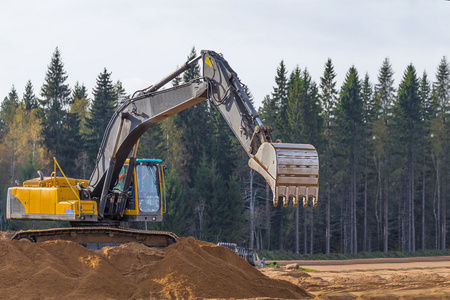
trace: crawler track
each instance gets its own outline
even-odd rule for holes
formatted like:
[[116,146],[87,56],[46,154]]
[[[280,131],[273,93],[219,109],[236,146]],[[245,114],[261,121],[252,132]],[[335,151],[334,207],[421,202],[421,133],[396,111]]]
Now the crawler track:
[[105,227],[73,227],[71,228],[56,228],[41,230],[31,230],[18,232],[11,238],[14,240],[27,240],[33,242],[41,242],[53,240],[66,240],[78,243],[92,249],[98,249],[110,245],[118,245],[130,242],[137,242],[142,243],[150,247],[165,247],[176,242],[178,236],[171,232],[159,231],[149,231],[125,228]]

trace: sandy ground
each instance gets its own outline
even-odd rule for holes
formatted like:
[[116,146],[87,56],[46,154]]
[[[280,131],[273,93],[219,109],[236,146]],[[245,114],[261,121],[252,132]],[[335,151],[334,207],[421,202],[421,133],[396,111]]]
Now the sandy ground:
[[[150,248],[140,244],[134,243],[92,251],[72,242],[52,241],[37,244],[9,240],[13,232],[0,232],[0,299],[87,299],[228,299],[387,299],[450,299],[450,257],[438,257],[352,260],[338,261],[276,261],[282,267],[278,269],[270,268],[256,269],[227,248],[189,238],[181,238],[178,243],[163,249]],[[314,271],[304,271],[289,268],[293,263]]]
[[[278,269],[268,268],[260,270],[270,278],[287,280],[303,288],[318,299],[450,299],[450,257],[425,257],[423,258],[366,259],[349,260],[345,261],[280,261],[276,262],[283,268]],[[307,272],[296,270],[288,270],[283,266],[296,263],[305,268],[314,269],[314,272]]]

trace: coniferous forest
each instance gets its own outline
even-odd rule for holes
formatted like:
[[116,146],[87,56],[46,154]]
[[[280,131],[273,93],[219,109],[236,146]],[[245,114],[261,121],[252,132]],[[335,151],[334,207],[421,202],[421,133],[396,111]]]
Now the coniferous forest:
[[[297,67],[289,70],[282,60],[274,73],[274,84],[271,93],[264,97],[258,110],[264,124],[272,127],[274,139],[292,143],[311,143],[317,148],[320,159],[320,193],[318,207],[273,207],[271,193],[263,178],[247,166],[248,158],[217,110],[207,100],[152,127],[140,140],[138,158],[160,158],[170,168],[166,180],[167,212],[162,223],[147,223],[148,228],[172,231],[181,236],[191,236],[214,243],[222,241],[264,250],[283,250],[297,253],[314,254],[403,251],[412,253],[422,249],[446,249],[450,208],[449,134],[450,126],[450,64],[444,56],[434,69],[418,75],[413,63],[395,73],[404,74],[399,82],[394,82],[391,62],[387,58],[381,62],[377,78],[369,78],[368,74],[360,74],[355,65],[349,68],[342,83],[337,83],[332,58],[325,61],[321,78],[311,78],[308,70]],[[69,87],[61,52],[56,48],[51,57],[42,87],[36,87],[29,81],[22,96],[13,87],[0,104],[0,230],[68,226],[64,222],[14,221],[6,219],[5,210],[7,189],[35,176],[38,169],[48,177],[53,167],[52,157],[56,157],[64,173],[70,177],[88,179],[93,168],[104,130],[115,109],[135,91],[125,91],[120,81],[106,68],[98,73],[95,87],[85,87],[82,82]],[[187,82],[201,75],[198,64],[174,80],[173,85]],[[194,47],[186,59],[193,59],[197,54]],[[127,226],[143,228],[144,224],[135,223]],[[251,87],[245,87],[252,102]]]

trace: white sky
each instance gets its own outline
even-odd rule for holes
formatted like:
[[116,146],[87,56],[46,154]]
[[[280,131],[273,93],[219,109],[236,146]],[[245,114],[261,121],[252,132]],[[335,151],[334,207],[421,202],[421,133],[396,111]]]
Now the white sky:
[[307,67],[314,81],[319,82],[327,58],[332,58],[338,76],[337,80],[339,88],[350,66],[355,65],[362,79],[367,71],[373,84],[377,82],[378,71],[385,57],[389,57],[394,71],[397,86],[407,65],[413,62],[420,77],[425,69],[433,81],[437,67],[443,56],[450,58],[450,2],[443,0],[265,0],[252,1],[220,0],[131,0],[127,1],[111,0],[44,0],[38,1],[6,0],[0,2],[0,102],[14,85],[22,98],[26,81],[31,80],[38,97],[54,50],[59,48],[71,88],[78,81],[87,87],[91,97],[97,76],[106,68],[112,75],[113,81],[121,80],[127,92],[131,94],[158,81],[184,63],[193,45],[199,51],[206,48],[221,53],[251,91],[259,108],[264,95],[272,93],[277,66],[283,59],[290,73],[298,64],[301,69]]

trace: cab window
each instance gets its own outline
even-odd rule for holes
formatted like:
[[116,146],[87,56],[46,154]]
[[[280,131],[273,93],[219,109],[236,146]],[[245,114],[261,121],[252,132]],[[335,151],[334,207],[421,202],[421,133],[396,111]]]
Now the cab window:
[[145,212],[157,212],[160,208],[159,185],[158,177],[157,166],[153,165],[146,165],[142,164],[136,166],[138,190],[139,207],[140,211]]

